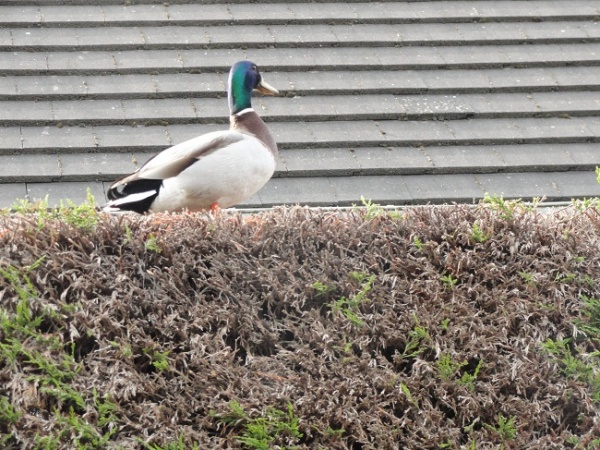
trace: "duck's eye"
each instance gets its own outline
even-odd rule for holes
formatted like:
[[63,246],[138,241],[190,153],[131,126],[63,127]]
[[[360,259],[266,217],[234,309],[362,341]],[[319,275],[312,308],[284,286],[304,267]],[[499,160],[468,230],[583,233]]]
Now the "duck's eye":
[[258,70],[256,65],[252,65],[254,66],[251,66],[251,70],[254,72],[257,72]]

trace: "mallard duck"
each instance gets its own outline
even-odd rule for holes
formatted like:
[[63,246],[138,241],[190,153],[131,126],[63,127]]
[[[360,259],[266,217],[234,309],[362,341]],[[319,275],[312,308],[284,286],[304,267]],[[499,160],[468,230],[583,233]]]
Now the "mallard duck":
[[230,112],[230,130],[208,133],[173,146],[154,156],[134,173],[118,180],[111,185],[107,194],[109,200],[104,209],[109,212],[132,211],[139,213],[218,210],[236,205],[258,192],[274,174],[278,150],[275,140],[263,121],[250,105],[253,90],[269,95],[275,95],[279,92],[265,82],[256,65],[249,61],[241,61],[234,64],[229,72],[228,85],[228,100]]

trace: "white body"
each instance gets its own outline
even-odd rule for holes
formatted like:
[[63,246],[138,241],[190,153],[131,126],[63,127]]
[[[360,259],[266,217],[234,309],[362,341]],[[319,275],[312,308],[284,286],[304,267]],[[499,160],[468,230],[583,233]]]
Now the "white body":
[[[149,212],[179,211],[186,209],[190,211],[208,210],[214,205],[223,208],[231,207],[249,198],[261,189],[272,176],[276,165],[274,155],[264,143],[251,134],[228,130],[209,133],[189,140],[169,148],[152,158],[134,174],[121,181],[125,183],[143,179],[154,180],[163,180],[157,196],[150,206]],[[136,192],[121,198],[112,200],[105,206],[105,211],[110,212],[120,211],[118,206],[152,197],[156,194],[156,189]]]
[[[251,136],[240,133],[243,139],[200,158],[197,163],[193,164],[176,176],[165,179],[157,197],[150,208],[151,212],[166,211],[176,211],[186,208],[190,210],[205,210],[216,203],[223,208],[231,207],[247,199],[259,191],[273,175],[276,163],[273,155],[261,141]],[[160,165],[171,159],[177,159],[180,154],[186,155],[218,136],[234,132],[225,131],[210,133],[174,146],[155,157],[140,175],[145,178],[151,178],[150,173],[155,166],[160,170]]]

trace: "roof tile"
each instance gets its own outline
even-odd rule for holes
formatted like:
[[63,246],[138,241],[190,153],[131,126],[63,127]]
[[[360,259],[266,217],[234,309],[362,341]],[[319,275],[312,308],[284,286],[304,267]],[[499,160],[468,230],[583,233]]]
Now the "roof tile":
[[473,201],[487,191],[515,196],[548,196],[553,199],[599,195],[594,168],[600,166],[599,69],[600,53],[599,5],[596,0],[466,1],[392,2],[230,2],[162,3],[125,5],[95,1],[65,5],[49,1],[40,6],[0,5],[0,160],[0,205],[12,203],[13,197],[28,192],[35,197],[85,199],[85,186],[91,185],[101,204],[107,181],[130,172],[158,151],[195,136],[227,127],[226,81],[231,63],[248,57],[259,65],[267,81],[282,91],[279,97],[255,97],[254,106],[273,130],[281,150],[274,179],[260,193],[243,204],[254,207],[297,202],[315,205],[349,205],[360,202],[361,195],[380,203]]

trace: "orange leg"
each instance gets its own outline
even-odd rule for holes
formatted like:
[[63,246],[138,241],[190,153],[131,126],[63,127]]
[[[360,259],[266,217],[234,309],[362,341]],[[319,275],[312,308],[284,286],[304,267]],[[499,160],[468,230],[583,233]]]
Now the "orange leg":
[[216,217],[220,214],[221,209],[220,205],[216,202],[210,205],[210,210],[212,214]]

